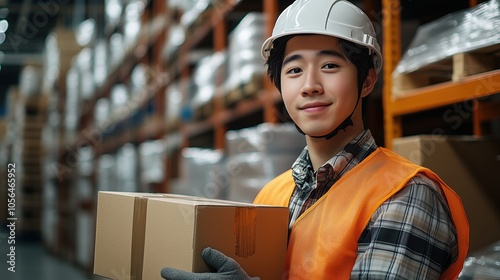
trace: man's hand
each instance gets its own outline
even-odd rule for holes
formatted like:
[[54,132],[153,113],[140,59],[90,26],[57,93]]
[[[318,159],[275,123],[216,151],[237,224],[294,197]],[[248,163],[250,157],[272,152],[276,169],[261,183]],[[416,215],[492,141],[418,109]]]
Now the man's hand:
[[214,249],[208,247],[203,250],[202,255],[205,262],[216,270],[216,272],[194,273],[188,272],[166,267],[161,270],[161,277],[168,280],[259,280],[259,277],[249,277],[247,274],[235,260]]

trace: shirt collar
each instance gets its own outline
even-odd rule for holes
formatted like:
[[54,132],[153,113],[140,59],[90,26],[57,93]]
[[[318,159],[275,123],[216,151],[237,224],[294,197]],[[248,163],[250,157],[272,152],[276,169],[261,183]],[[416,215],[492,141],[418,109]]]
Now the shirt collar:
[[[349,170],[354,166],[361,161],[373,151],[377,148],[375,141],[369,130],[365,130],[352,140],[338,153],[326,162],[323,166],[327,164],[332,166],[336,176],[340,176]],[[301,188],[305,185],[304,182],[311,182],[315,175],[310,159],[307,146],[306,146],[296,160],[292,165],[292,174],[295,182],[298,188]]]

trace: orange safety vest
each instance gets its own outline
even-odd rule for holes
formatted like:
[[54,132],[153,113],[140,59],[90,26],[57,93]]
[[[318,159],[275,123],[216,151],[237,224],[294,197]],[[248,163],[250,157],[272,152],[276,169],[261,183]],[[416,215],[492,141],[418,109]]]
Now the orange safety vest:
[[[428,169],[414,164],[386,148],[379,148],[364,160],[344,175],[331,187],[329,191],[299,217],[293,226],[290,236],[287,254],[286,270],[283,278],[293,279],[349,279],[357,256],[358,240],[369,220],[378,207],[405,186],[409,180],[418,173],[423,173],[440,185],[446,197],[458,235],[458,259],[441,275],[440,279],[457,279],[468,251],[469,241],[469,224],[461,200],[457,194],[449,187],[434,173]],[[295,184],[290,169],[266,185],[256,197],[254,203],[288,206]]]

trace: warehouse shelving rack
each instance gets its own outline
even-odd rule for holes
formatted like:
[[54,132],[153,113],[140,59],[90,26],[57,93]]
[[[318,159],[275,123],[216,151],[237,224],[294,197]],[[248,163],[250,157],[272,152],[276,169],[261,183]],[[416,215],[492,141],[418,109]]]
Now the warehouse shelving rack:
[[[481,135],[485,132],[481,128],[483,122],[499,117],[500,104],[491,102],[484,102],[480,99],[500,93],[500,70],[498,69],[465,77],[457,81],[449,81],[433,85],[416,88],[406,91],[404,96],[394,97],[393,73],[401,57],[401,0],[382,0],[383,17],[382,19],[383,29],[384,80],[383,93],[385,143],[386,147],[391,148],[393,139],[403,136],[403,116],[425,111],[442,106],[455,104],[466,101],[472,101],[473,131],[474,135]],[[469,0],[469,6],[475,6],[479,2],[475,0]]]
[[[163,124],[162,120],[165,110],[165,96],[161,94],[170,83],[178,77],[189,77],[191,69],[188,60],[188,53],[204,40],[213,42],[213,51],[223,50],[227,45],[227,33],[228,29],[227,14],[237,11],[242,12],[246,10],[264,12],[269,22],[273,22],[277,15],[279,8],[279,1],[269,0],[258,2],[227,0],[217,5],[217,10],[206,16],[204,21],[191,28],[190,35],[177,52],[177,58],[171,61],[165,61],[161,54],[161,47],[167,36],[167,28],[148,31],[148,35],[139,40],[134,52],[128,54],[123,65],[110,74],[106,84],[97,90],[93,98],[86,104],[86,108],[81,116],[80,131],[89,131],[97,129],[93,126],[92,109],[98,98],[108,96],[112,85],[118,81],[126,81],[133,67],[140,62],[148,63],[159,77],[154,77],[157,83],[147,89],[148,92],[136,107],[143,108],[149,103],[154,103],[155,108],[152,115],[148,121],[143,121],[133,132],[129,131],[116,136],[110,141],[104,141],[95,146],[98,154],[111,152],[125,143],[130,142],[140,143],[148,139],[159,139],[170,133]],[[182,145],[187,146],[190,139],[204,132],[214,130],[213,148],[224,148],[225,125],[230,121],[243,118],[258,110],[262,110],[264,122],[278,122],[279,118],[276,114],[276,104],[280,102],[279,96],[267,80],[263,89],[259,89],[255,99],[243,100],[231,108],[225,108],[217,97],[213,99],[213,110],[209,116],[202,120],[183,124],[179,129],[182,135]],[[164,26],[169,24],[167,18],[171,16],[166,9],[164,1],[154,1],[150,10],[144,17],[145,22],[163,22]],[[78,140],[74,142],[79,145],[89,143],[86,135],[80,134]],[[268,33],[271,33],[272,25],[268,24]],[[126,119],[132,116],[126,116],[122,119]]]

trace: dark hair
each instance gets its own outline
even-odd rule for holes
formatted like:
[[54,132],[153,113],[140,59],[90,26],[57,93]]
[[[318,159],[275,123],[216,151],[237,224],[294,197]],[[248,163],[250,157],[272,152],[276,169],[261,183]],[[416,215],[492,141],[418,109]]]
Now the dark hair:
[[[370,68],[374,68],[373,56],[369,54],[368,48],[343,39],[339,39],[339,43],[342,51],[349,61],[355,65],[357,70],[358,91],[359,93],[368,74]],[[300,36],[298,35],[288,35],[274,40],[273,47],[270,52],[270,56],[266,62],[267,68],[267,74],[278,90],[281,92],[281,75],[280,77],[284,57],[285,47],[288,40],[295,36]]]

